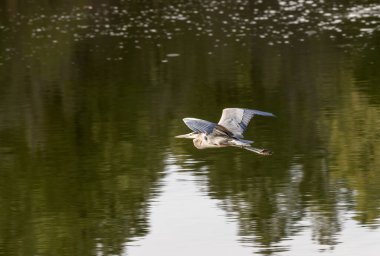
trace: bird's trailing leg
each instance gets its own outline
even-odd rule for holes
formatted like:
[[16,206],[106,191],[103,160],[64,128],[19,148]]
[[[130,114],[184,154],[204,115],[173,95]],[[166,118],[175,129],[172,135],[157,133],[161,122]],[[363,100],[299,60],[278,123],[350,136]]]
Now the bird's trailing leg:
[[230,140],[228,144],[231,146],[239,147],[247,150],[250,151],[254,152],[261,155],[267,155],[265,156],[272,155],[272,153],[270,150],[257,148],[251,146],[250,143],[254,142],[252,141],[250,141],[238,139],[232,139],[234,140]]
[[241,147],[249,151],[251,151],[261,155],[267,155],[265,156],[272,155],[272,151],[265,149],[256,148],[249,146],[245,147]]

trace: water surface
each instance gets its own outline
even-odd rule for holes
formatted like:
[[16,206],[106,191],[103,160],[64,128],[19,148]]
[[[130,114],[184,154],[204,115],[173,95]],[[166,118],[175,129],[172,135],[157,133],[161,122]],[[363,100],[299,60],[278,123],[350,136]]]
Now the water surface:
[[[1,4],[0,85],[0,255],[169,255],[338,255],[357,254],[374,255],[379,250],[380,198],[380,147],[380,80],[379,5],[370,1],[355,5],[309,1],[275,1],[263,5],[242,1],[169,1],[165,2],[101,1],[97,4],[66,2],[47,5],[9,1]],[[254,117],[245,138],[254,140],[256,146],[274,150],[274,156],[264,157],[238,149],[196,150],[190,141],[174,139],[175,135],[189,132],[181,118],[196,117],[217,122],[224,107],[247,107],[275,113],[276,118]]]

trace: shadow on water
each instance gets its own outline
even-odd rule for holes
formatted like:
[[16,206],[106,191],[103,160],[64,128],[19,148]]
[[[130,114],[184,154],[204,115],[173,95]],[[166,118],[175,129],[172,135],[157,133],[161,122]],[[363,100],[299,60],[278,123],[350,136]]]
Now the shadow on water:
[[[202,196],[216,200],[219,206],[238,227],[240,244],[251,246],[258,253],[266,255],[294,252],[291,241],[309,231],[308,241],[316,242],[318,250],[339,250],[339,244],[345,244],[346,224],[352,222],[363,230],[378,229],[380,204],[379,191],[380,176],[379,167],[379,65],[378,6],[370,1],[355,6],[348,3],[313,7],[314,0],[303,6],[300,1],[282,1],[270,6],[250,6],[248,1],[228,2],[199,1],[186,3],[178,0],[169,6],[160,1],[139,5],[134,1],[121,1],[117,3],[76,5],[71,3],[25,8],[24,1],[5,1],[1,6],[0,32],[4,39],[0,44],[0,170],[0,255],[119,255],[128,253],[128,244],[150,233],[152,204],[164,190],[167,168],[177,165],[177,172],[201,177]],[[180,119],[189,115],[217,122],[223,107],[252,107],[275,113],[277,118],[256,117],[245,136],[258,146],[272,149],[275,153],[271,158],[264,158],[239,149],[195,150],[190,141],[180,141],[173,138],[187,129]],[[377,249],[375,240],[369,240],[369,250]]]

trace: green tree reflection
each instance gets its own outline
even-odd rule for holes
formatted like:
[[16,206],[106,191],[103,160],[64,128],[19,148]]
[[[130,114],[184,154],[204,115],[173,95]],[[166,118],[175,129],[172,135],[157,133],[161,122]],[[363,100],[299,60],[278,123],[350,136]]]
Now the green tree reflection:
[[[1,168],[2,172],[0,204],[3,210],[0,215],[1,245],[1,253],[7,255],[94,255],[97,251],[104,255],[120,255],[124,248],[124,244],[133,238],[145,235],[148,231],[148,202],[155,194],[156,183],[163,165],[163,151],[155,138],[167,138],[166,131],[158,125],[149,126],[156,113],[142,102],[153,100],[140,95],[141,102],[137,103],[133,91],[136,86],[125,86],[125,83],[141,85],[143,78],[118,81],[106,66],[102,66],[102,74],[97,74],[97,69],[83,66],[78,76],[77,65],[72,66],[73,61],[81,63],[87,58],[93,58],[92,64],[97,67],[96,57],[81,50],[81,56],[75,56],[75,47],[62,49],[66,54],[57,61],[57,52],[45,52],[32,59],[29,67],[24,61],[15,61],[2,76],[7,85],[1,93]],[[123,72],[123,68],[116,72]]]
[[[312,230],[313,238],[321,244],[335,246],[342,227],[341,212],[353,212],[356,222],[376,228],[379,217],[379,101],[379,38],[375,36],[361,39],[349,34],[352,28],[360,31],[360,24],[354,24],[345,31],[349,39],[329,40],[328,33],[309,39],[301,37],[285,24],[272,24],[273,20],[263,16],[259,26],[252,26],[252,38],[240,30],[253,13],[265,14],[267,5],[278,9],[278,0],[259,6],[252,0],[249,8],[240,9],[242,2],[222,1],[217,13],[206,4],[218,1],[169,1],[104,1],[45,1],[38,6],[32,1],[9,1],[0,2],[0,54],[0,208],[0,255],[121,255],[127,243],[149,232],[149,203],[156,194],[165,164],[165,154],[169,149],[186,168],[186,154],[192,154],[201,161],[196,166],[207,176],[210,196],[221,200],[221,207],[238,220],[242,242],[257,245],[265,255],[284,249],[280,242],[306,229]],[[253,138],[259,145],[275,150],[272,158],[262,158],[237,150],[195,151],[191,144],[185,146],[171,137],[184,131],[180,120],[187,114],[218,121],[222,107],[252,107],[273,112],[279,117],[275,120],[254,120],[255,130],[247,132],[247,138]],[[296,36],[290,45],[273,45],[273,38],[261,38],[267,30],[282,38],[282,32],[291,32]],[[320,17],[308,24],[308,30],[319,24]],[[121,15],[116,7],[128,8],[128,15]],[[353,1],[335,1],[327,6],[334,6],[335,2],[350,5]],[[193,15],[194,20],[184,21],[185,15]],[[145,28],[142,21],[150,21],[151,27]],[[164,6],[168,2],[174,2],[173,7]],[[174,52],[178,58],[167,56]],[[230,18],[227,22],[221,12]]]

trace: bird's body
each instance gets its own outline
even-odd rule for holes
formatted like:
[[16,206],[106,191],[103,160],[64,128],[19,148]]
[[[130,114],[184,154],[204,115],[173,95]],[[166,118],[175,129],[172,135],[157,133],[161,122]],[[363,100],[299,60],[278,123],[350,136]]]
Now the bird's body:
[[194,146],[199,149],[227,147],[229,146],[238,147],[263,155],[269,155],[272,153],[268,150],[255,148],[250,145],[254,142],[243,139],[243,134],[247,127],[249,122],[254,115],[270,116],[274,116],[273,114],[266,112],[256,110],[237,108],[228,108],[223,110],[222,116],[218,124],[204,120],[195,118],[183,118],[184,123],[194,132],[188,134],[176,136],[178,138],[188,138],[193,139]]

